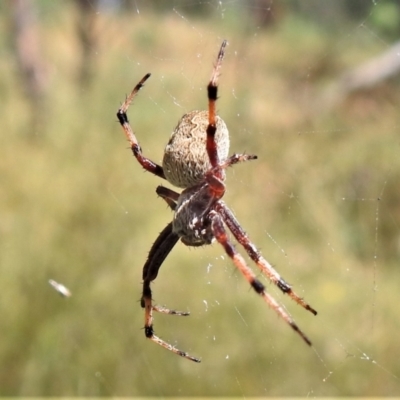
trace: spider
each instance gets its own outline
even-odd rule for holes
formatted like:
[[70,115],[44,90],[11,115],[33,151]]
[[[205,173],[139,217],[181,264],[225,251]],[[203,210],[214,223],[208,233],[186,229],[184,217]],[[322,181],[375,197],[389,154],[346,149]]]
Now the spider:
[[173,310],[153,304],[150,283],[156,279],[160,267],[179,239],[187,246],[199,246],[211,244],[215,240],[220,243],[227,254],[257,294],[262,297],[269,306],[310,346],[311,342],[281,305],[267,292],[264,285],[247,265],[244,259],[228,238],[226,226],[265,276],[283,292],[288,295],[297,303],[316,316],[316,311],[292,290],[291,286],[284,280],[268,261],[264,259],[241,226],[233,213],[222,200],[225,192],[225,169],[238,163],[256,159],[257,155],[237,154],[228,157],[229,145],[229,134],[225,123],[216,113],[216,106],[219,76],[227,42],[223,40],[207,89],[208,97],[208,111],[192,111],[183,116],[173,132],[165,149],[162,166],[155,163],[143,155],[142,150],[128,120],[127,111],[132,101],[151,74],[147,73],[134,88],[117,112],[117,117],[128,140],[133,154],[144,169],[178,187],[184,189],[180,194],[163,186],[157,186],[156,193],[166,202],[173,212],[173,219],[161,232],[152,246],[143,268],[143,288],[141,304],[145,314],[144,332],[148,339],[182,357],[197,362],[202,360],[182,351],[155,335],[153,327],[153,312],[185,316],[190,314],[186,312]]

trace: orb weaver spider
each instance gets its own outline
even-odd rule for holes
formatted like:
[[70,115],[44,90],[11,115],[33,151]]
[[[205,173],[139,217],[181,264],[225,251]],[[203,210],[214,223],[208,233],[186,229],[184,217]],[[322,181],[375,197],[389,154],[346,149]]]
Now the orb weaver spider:
[[316,311],[292,290],[291,286],[282,278],[269,262],[264,259],[241,226],[233,213],[222,200],[225,192],[225,169],[238,163],[256,159],[257,155],[237,154],[228,157],[229,145],[229,132],[224,122],[216,113],[216,106],[219,75],[227,41],[223,40],[207,89],[208,97],[208,111],[192,111],[183,116],[174,130],[165,149],[162,166],[155,163],[143,155],[142,150],[128,120],[127,111],[132,101],[151,74],[146,74],[134,88],[116,113],[134,156],[144,169],[178,187],[183,189],[181,194],[163,186],[157,186],[156,193],[163,198],[174,213],[172,221],[161,232],[152,246],[143,268],[143,288],[141,304],[145,312],[145,320],[144,331],[147,338],[176,354],[196,362],[200,362],[199,358],[194,357],[172,345],[155,335],[153,327],[153,311],[183,316],[190,315],[186,312],[173,310],[153,304],[150,283],[154,281],[163,262],[179,240],[187,246],[199,246],[211,244],[215,240],[220,243],[227,254],[257,294],[310,346],[311,342],[281,305],[266,291],[264,285],[247,265],[243,257],[235,248],[228,236],[226,227],[265,276],[283,292],[288,295],[298,304],[316,316]]

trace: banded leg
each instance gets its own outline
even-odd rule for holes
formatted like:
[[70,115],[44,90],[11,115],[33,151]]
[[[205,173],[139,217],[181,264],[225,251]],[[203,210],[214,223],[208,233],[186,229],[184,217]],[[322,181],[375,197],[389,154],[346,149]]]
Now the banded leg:
[[180,350],[175,347],[154,334],[153,323],[153,311],[173,315],[186,316],[190,314],[187,312],[173,310],[152,304],[152,294],[150,286],[151,282],[156,279],[160,267],[165,259],[177,242],[180,237],[172,231],[172,223],[169,223],[160,234],[150,250],[148,258],[143,268],[143,292],[141,300],[141,305],[145,310],[145,324],[144,328],[146,337],[157,344],[178,355],[196,362],[200,362],[200,359],[191,356],[187,353]]
[[118,110],[117,115],[119,121],[121,125],[126,137],[130,144],[131,149],[134,155],[143,168],[148,171],[159,177],[166,179],[162,167],[149,159],[143,156],[142,150],[134,133],[131,127],[126,113],[132,101],[139,91],[144,85],[145,81],[151,76],[148,72],[142,79],[134,88],[130,94],[122,105]]
[[311,342],[305,334],[300,329],[295,322],[273,297],[266,292],[264,286],[256,277],[254,273],[247,265],[243,257],[238,253],[233,245],[229,240],[221,216],[216,212],[212,218],[212,227],[213,233],[216,239],[224,248],[229,257],[231,258],[236,266],[253,288],[276,313],[287,323],[288,323],[293,330],[300,335],[303,340],[310,346]]
[[217,211],[222,217],[224,221],[236,239],[244,248],[250,257],[256,264],[263,274],[265,274],[283,293],[287,294],[298,304],[316,316],[318,312],[314,309],[292,290],[291,286],[282,278],[269,262],[264,259],[249,238],[233,214],[223,202],[218,202],[215,207]]
[[215,140],[216,126],[216,106],[218,87],[218,80],[219,76],[225,49],[227,42],[225,39],[222,43],[217,59],[217,61],[213,69],[210,81],[207,88],[209,104],[208,106],[209,116],[209,123],[206,131],[207,135],[206,147],[207,151],[210,161],[212,167],[218,167],[219,163],[217,148],[217,145]]
[[222,169],[225,169],[236,164],[240,162],[248,161],[258,159],[257,155],[241,154],[239,154],[235,153],[224,161],[218,167]]

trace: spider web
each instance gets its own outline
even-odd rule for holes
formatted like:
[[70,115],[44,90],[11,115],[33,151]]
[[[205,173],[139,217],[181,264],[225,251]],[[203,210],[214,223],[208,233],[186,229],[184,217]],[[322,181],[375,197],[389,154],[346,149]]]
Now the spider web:
[[[80,200],[67,190],[53,194],[56,199],[66,198],[59,229],[49,227],[48,240],[61,248],[59,256],[37,255],[38,276],[22,283],[30,297],[44,290],[40,304],[44,309],[33,331],[16,323],[16,332],[25,329],[30,344],[17,351],[20,373],[2,394],[108,396],[395,396],[400,391],[400,371],[397,359],[399,317],[396,308],[400,229],[398,200],[399,162],[398,77],[346,91],[355,68],[388,51],[395,41],[389,28],[380,18],[400,12],[390,1],[359,2],[365,12],[335,25],[332,7],[323,12],[318,1],[171,1],[157,11],[142,1],[133,1],[131,11],[121,12],[125,2],[102,0],[96,13],[95,27],[97,43],[93,58],[101,70],[91,87],[82,87],[80,93],[90,111],[83,123],[67,123],[66,134],[50,140],[51,160],[66,147],[71,150],[59,176],[48,171],[48,179],[60,179],[80,192]],[[319,313],[314,318],[265,281],[248,258],[248,263],[314,344],[310,349],[253,292],[219,245],[192,250],[179,243],[168,257],[152,287],[156,303],[191,312],[190,317],[155,315],[155,333],[179,348],[203,359],[201,364],[190,363],[144,339],[142,310],[136,300],[140,298],[141,268],[153,241],[171,218],[171,213],[153,191],[162,181],[142,171],[125,146],[122,132],[113,120],[118,104],[147,71],[153,74],[129,110],[129,117],[146,156],[159,163],[170,133],[184,112],[207,107],[206,87],[221,40],[229,40],[219,85],[218,109],[231,131],[231,152],[257,153],[258,160],[228,169],[226,202],[263,255]],[[68,286],[71,298],[56,298],[46,282]],[[70,78],[58,59],[51,60],[53,73]],[[15,312],[29,317],[31,303],[14,304]],[[79,176],[73,184],[65,178],[90,170],[90,181]],[[67,39],[59,52],[71,52]],[[61,100],[70,107],[69,93]],[[69,142],[68,131],[78,132]],[[50,232],[58,232],[54,243]],[[67,166],[73,159],[77,166]]]

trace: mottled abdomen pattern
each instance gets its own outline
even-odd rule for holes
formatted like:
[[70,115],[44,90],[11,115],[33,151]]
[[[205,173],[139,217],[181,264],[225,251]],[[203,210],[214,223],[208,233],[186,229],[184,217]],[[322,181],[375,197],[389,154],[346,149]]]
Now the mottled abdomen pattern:
[[[174,130],[165,149],[162,166],[167,180],[172,184],[178,187],[185,188],[193,186],[199,183],[211,166],[206,148],[206,130],[209,122],[208,115],[208,111],[199,111],[195,110],[188,113],[183,116]],[[218,116],[216,117],[217,127],[215,138],[217,144],[219,160],[223,161],[228,157],[229,147],[229,133],[225,122]]]

